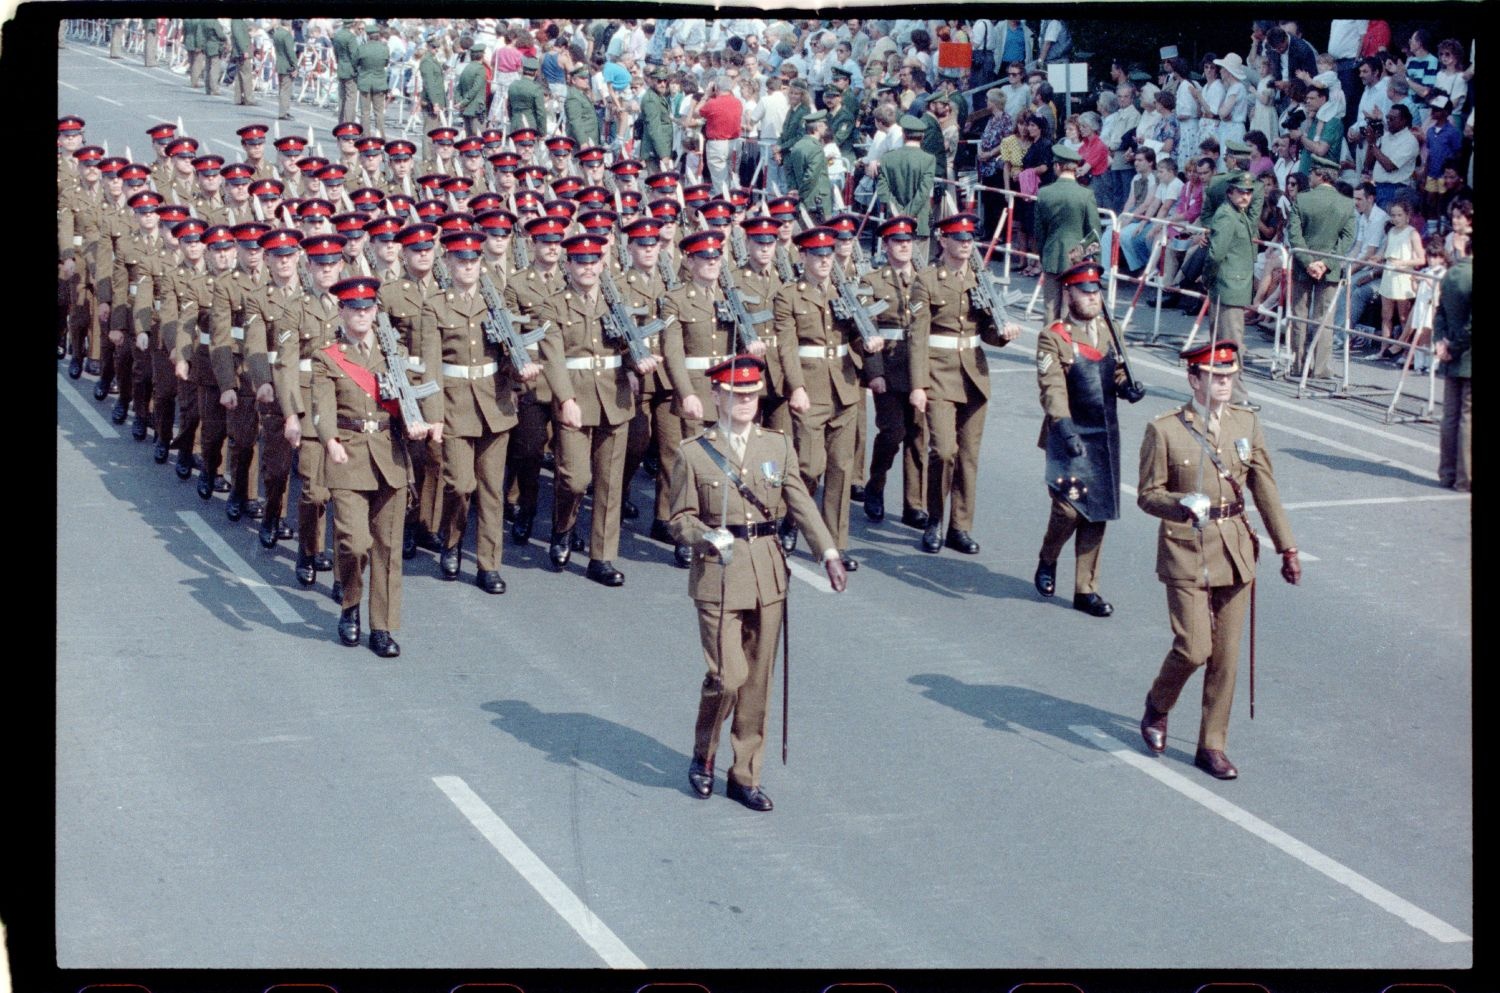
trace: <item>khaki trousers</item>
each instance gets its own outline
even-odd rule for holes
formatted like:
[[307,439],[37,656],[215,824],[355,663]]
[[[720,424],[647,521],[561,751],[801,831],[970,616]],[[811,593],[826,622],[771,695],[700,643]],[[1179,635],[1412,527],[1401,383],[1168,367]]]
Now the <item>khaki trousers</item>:
[[970,384],[965,383],[969,398],[963,403],[929,398],[926,415],[930,446],[927,471],[927,510],[931,525],[942,522],[945,506],[952,502],[947,526],[955,530],[971,531],[977,490],[978,462],[988,401]]
[[477,437],[461,437],[445,434],[443,440],[442,478],[446,488],[441,536],[444,545],[449,548],[461,546],[468,521],[470,505],[477,491],[478,505],[476,544],[477,568],[482,571],[499,571],[502,558],[504,519],[504,485],[506,456],[510,434],[508,430],[499,434],[487,432]]
[[1198,747],[1224,751],[1235,685],[1242,630],[1250,599],[1250,584],[1237,584],[1206,589],[1198,586],[1166,585],[1169,614],[1174,640],[1147,698],[1157,711],[1168,712],[1193,674],[1206,665],[1202,698],[1202,711]]
[[1089,521],[1081,517],[1073,507],[1064,501],[1053,498],[1048,525],[1039,555],[1040,560],[1056,563],[1068,540],[1076,535],[1075,548],[1076,560],[1074,594],[1096,593],[1099,564],[1106,523]]
[[713,765],[723,722],[732,714],[731,735],[733,762],[727,776],[732,782],[748,788],[760,785],[772,679],[786,601],[780,601],[749,610],[722,612],[722,631],[720,604],[697,602],[700,638],[708,671],[703,680],[695,730],[694,759]]
[[406,502],[405,488],[393,489],[383,486],[376,490],[360,491],[339,489],[332,492],[335,514],[335,532],[337,543],[335,574],[342,586],[342,609],[358,606],[363,598],[365,570],[369,569],[369,595],[368,630],[394,631],[399,628],[402,590],[402,562],[400,555],[404,511]]
[[[1295,364],[1291,375],[1300,378],[1305,361],[1308,345],[1308,337],[1314,333],[1337,300],[1338,283],[1315,282],[1300,272],[1294,272],[1292,292],[1292,315],[1302,319],[1291,321],[1290,335]],[[1311,345],[1313,358],[1310,376],[1316,378],[1330,378],[1332,373],[1329,363],[1331,344],[1331,317],[1330,323],[1319,332]]]
[[854,457],[854,423],[858,404],[813,403],[805,413],[792,413],[794,442],[800,463],[799,468],[809,493],[816,493],[820,480],[824,486],[819,498],[820,511],[838,549],[847,551],[849,515],[849,473]]
[[592,560],[612,561],[618,554],[624,461],[629,431],[629,420],[613,426],[604,423],[575,430],[558,425],[553,531],[570,532],[576,525],[583,499],[591,481],[594,485],[593,506],[589,555]]
[[883,495],[887,476],[898,452],[902,453],[903,511],[924,509],[926,505],[925,466],[929,444],[926,415],[917,412],[909,401],[909,394],[888,391],[874,397],[876,433],[872,443],[866,492]]

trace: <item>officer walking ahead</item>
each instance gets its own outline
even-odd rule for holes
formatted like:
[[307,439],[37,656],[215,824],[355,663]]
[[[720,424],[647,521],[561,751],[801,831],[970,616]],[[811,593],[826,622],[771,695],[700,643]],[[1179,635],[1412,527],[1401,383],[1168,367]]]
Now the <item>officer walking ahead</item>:
[[1119,517],[1120,473],[1120,442],[1115,400],[1118,395],[1133,403],[1144,397],[1144,388],[1131,382],[1101,312],[1100,265],[1091,261],[1073,267],[1060,275],[1065,316],[1040,332],[1036,359],[1041,402],[1045,416],[1038,445],[1046,451],[1046,480],[1052,499],[1051,515],[1039,555],[1035,586],[1044,598],[1054,595],[1057,558],[1071,536],[1075,536],[1076,565],[1073,607],[1097,617],[1111,616],[1114,608],[1097,593],[1097,575],[1106,522]]
[[1260,540],[1245,515],[1245,488],[1247,484],[1282,560],[1281,573],[1286,582],[1296,585],[1302,572],[1290,525],[1281,505],[1267,447],[1255,412],[1229,403],[1235,374],[1239,371],[1238,348],[1233,342],[1221,341],[1182,352],[1193,400],[1149,423],[1141,449],[1138,506],[1161,519],[1156,572],[1167,588],[1167,601],[1174,641],[1147,696],[1140,730],[1149,750],[1159,753],[1166,749],[1167,717],[1188,679],[1206,664],[1195,765],[1219,779],[1235,779],[1239,772],[1224,754],[1243,624],[1252,596]]
[[730,715],[733,764],[727,776],[727,795],[755,811],[770,811],[773,803],[760,787],[771,683],[789,583],[788,569],[777,536],[780,519],[789,512],[822,560],[834,592],[843,592],[848,580],[834,541],[798,472],[798,459],[789,436],[755,425],[766,364],[751,356],[736,356],[709,369],[719,421],[714,428],[683,443],[672,476],[672,514],[669,524],[675,542],[693,549],[688,591],[697,608],[701,641],[708,670],[702,684],[689,780],[693,793],[706,800],[713,792],[713,768],[722,724]]

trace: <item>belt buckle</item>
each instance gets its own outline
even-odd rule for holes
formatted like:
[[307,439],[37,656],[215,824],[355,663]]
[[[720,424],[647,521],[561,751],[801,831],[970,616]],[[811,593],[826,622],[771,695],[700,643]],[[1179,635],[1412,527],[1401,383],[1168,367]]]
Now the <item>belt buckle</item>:
[[826,358],[831,361],[837,358],[837,346],[825,346]]

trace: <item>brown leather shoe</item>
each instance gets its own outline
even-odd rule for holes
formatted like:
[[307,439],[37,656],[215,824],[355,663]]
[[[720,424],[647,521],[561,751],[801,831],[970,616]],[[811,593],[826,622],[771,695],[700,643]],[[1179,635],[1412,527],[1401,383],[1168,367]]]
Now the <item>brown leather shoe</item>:
[[1200,747],[1196,752],[1194,764],[1216,778],[1223,780],[1231,780],[1238,777],[1238,771],[1222,750],[1206,749]]
[[1143,739],[1148,749],[1155,753],[1163,753],[1166,747],[1168,713],[1156,710],[1150,701],[1148,696],[1145,706],[1145,713],[1141,721],[1140,728]]
[[690,786],[696,796],[701,799],[706,799],[712,795],[713,787],[713,764],[694,758],[691,763],[688,775]]

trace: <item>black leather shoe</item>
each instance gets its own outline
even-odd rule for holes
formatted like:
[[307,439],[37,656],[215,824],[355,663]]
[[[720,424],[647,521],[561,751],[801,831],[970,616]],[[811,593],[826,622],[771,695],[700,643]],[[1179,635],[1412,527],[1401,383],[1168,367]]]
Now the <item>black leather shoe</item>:
[[94,400],[103,402],[108,397],[108,385],[102,380],[96,383],[93,392]]
[[550,450],[544,450],[541,459],[542,467],[549,470],[555,469],[555,454]]
[[713,793],[713,769],[711,764],[695,759],[691,762],[688,777],[690,786],[696,796],[701,799],[708,799]]
[[936,554],[940,552],[942,546],[941,525],[931,524],[924,532],[921,542],[921,548],[925,553]]
[[457,579],[460,570],[461,556],[461,547],[456,545],[442,551],[439,561],[441,576],[444,580],[452,581]]
[[929,521],[929,516],[926,511],[909,509],[903,511],[902,518],[902,523],[907,526],[919,530],[924,530],[928,527]]
[[676,545],[674,548],[674,564],[680,568],[690,568],[692,560],[692,550],[690,546],[682,545]]
[[850,500],[855,503],[864,502],[866,495],[866,487],[858,484],[853,484],[850,488]]
[[623,573],[616,569],[611,562],[604,560],[594,560],[590,559],[586,571],[587,578],[603,585],[611,587],[618,587],[623,586],[625,579]]
[[259,541],[263,548],[270,549],[276,547],[278,541],[277,530],[280,520],[269,518],[264,518],[258,533]]
[[206,501],[212,499],[214,490],[212,478],[203,473],[199,478],[196,488],[197,494],[201,499]]
[[161,465],[167,462],[170,452],[169,446],[163,440],[158,440],[154,446],[153,455],[153,461],[157,464]]
[[640,512],[638,508],[632,501],[626,499],[622,501],[621,514],[622,520],[635,520],[639,518]]
[[175,466],[175,473],[179,479],[185,481],[191,478],[193,470],[191,461],[182,459],[180,456]]
[[726,795],[731,799],[739,802],[750,809],[761,812],[766,812],[773,809],[772,800],[758,787],[743,787],[730,780],[727,786]]
[[555,569],[561,570],[566,567],[571,557],[570,536],[568,532],[555,532],[551,534],[548,551],[549,559]]
[[868,520],[878,523],[884,520],[885,512],[883,494],[873,492],[867,489],[864,499],[864,511]]
[[506,523],[511,523],[515,521],[517,514],[517,505],[506,501],[503,506],[503,518]]
[[83,361],[76,357],[70,361],[68,368],[68,377],[75,380],[81,377],[83,370]]
[[128,412],[128,408],[124,402],[117,402],[111,411],[111,422],[116,425],[121,425],[125,422]]
[[506,585],[498,570],[480,570],[476,576],[476,585],[488,594],[497,595],[505,593]]
[[1113,609],[1112,605],[1104,600],[1098,593],[1079,594],[1075,593],[1073,603],[1074,609],[1085,612],[1095,617],[1108,617],[1112,615]]
[[145,440],[148,432],[148,427],[145,418],[140,415],[136,415],[132,423],[131,434],[133,439],[138,442]]
[[246,516],[253,520],[260,520],[264,517],[265,507],[264,501],[257,499],[249,499],[244,502],[243,511]]
[[277,523],[275,529],[275,534],[278,540],[288,540],[294,537],[295,533],[289,523],[284,519],[277,519]]
[[236,522],[241,519],[243,512],[243,498],[232,494],[227,501],[225,509],[226,517],[232,522]]
[[389,631],[377,630],[372,630],[370,634],[369,643],[371,650],[378,656],[384,658],[395,658],[400,656],[400,648]]
[[650,539],[666,544],[674,544],[674,540],[665,521],[658,519],[653,521],[649,534]]
[[413,523],[409,521],[404,524],[403,533],[402,556],[403,560],[411,560],[415,556],[417,548],[416,542],[415,527]]
[[357,646],[361,641],[360,618],[360,607],[356,604],[341,611],[338,627],[339,638],[344,645],[351,647]]
[[1040,560],[1034,578],[1034,585],[1042,597],[1052,597],[1055,593],[1055,577],[1056,565],[1055,561]]
[[223,475],[215,475],[213,482],[213,487],[215,492],[222,493],[228,493],[232,491],[232,486]]
[[798,531],[795,525],[784,523],[780,530],[779,539],[781,545],[785,553],[790,554],[795,551],[798,543]]
[[521,545],[526,545],[529,541],[533,530],[534,510],[528,511],[522,511],[518,509],[511,527],[511,537],[514,544]]
[[847,551],[839,551],[840,560],[846,572],[853,572],[858,570],[859,566],[858,560],[849,555]]
[[1231,780],[1238,778],[1238,771],[1222,750],[1208,749],[1199,747],[1195,755],[1194,764],[1216,778],[1223,780]]
[[94,376],[100,375],[101,370],[98,360],[90,358],[84,361],[84,371],[88,374]]
[[570,534],[569,548],[575,552],[583,552],[586,548],[585,537],[576,527]]
[[972,538],[967,531],[954,529],[950,527],[947,532],[945,540],[946,546],[964,554],[973,555],[980,551],[979,543]]
[[333,554],[327,550],[316,553],[312,560],[315,570],[319,572],[331,572],[334,568],[334,561]]
[[297,581],[304,586],[312,586],[316,580],[316,572],[313,557],[299,554],[294,571]]
[[435,553],[441,553],[443,549],[443,544],[437,536],[420,525],[417,525],[416,542],[418,547]]
[[1164,752],[1166,748],[1168,724],[1168,713],[1156,710],[1147,697],[1144,714],[1140,724],[1140,728],[1143,740],[1150,751],[1158,754]]

